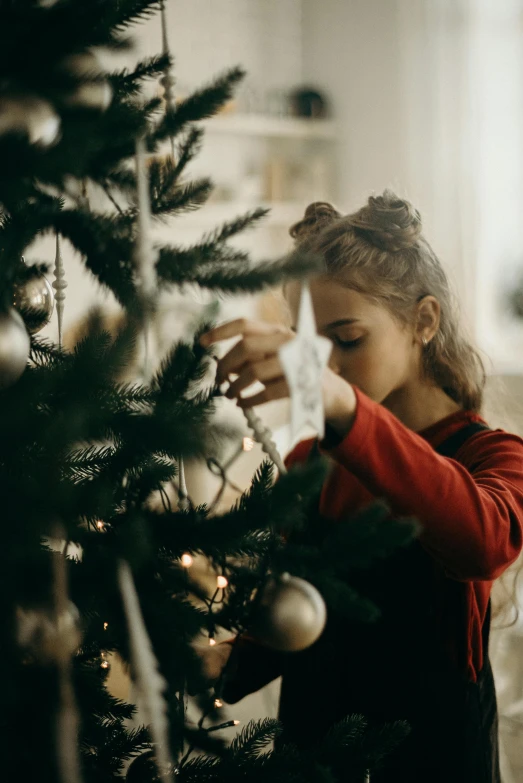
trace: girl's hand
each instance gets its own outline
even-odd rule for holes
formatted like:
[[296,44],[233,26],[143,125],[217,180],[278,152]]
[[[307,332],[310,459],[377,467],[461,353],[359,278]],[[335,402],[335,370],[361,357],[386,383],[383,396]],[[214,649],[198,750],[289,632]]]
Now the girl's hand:
[[[239,319],[226,323],[211,330],[202,336],[200,341],[203,346],[208,347],[216,342],[240,336],[241,338],[234,346],[218,363],[216,380],[219,385],[229,379],[229,375],[238,375],[231,383],[225,395],[230,398],[236,398],[240,407],[250,407],[289,396],[289,389],[278,355],[278,348],[295,337],[293,331],[281,326],[243,319]],[[356,407],[356,396],[351,386],[329,368],[326,368],[323,378],[323,401],[326,421],[339,437],[344,437],[351,427]],[[240,393],[257,381],[263,383],[265,390],[244,399]]]

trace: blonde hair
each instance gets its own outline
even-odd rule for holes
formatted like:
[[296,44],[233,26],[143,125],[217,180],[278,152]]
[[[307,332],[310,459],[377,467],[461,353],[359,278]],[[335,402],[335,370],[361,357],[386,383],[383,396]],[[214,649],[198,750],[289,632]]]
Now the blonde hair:
[[307,207],[303,219],[291,227],[290,232],[299,249],[318,254],[324,260],[326,274],[339,279],[341,283],[385,305],[401,323],[409,323],[414,305],[425,296],[432,295],[438,300],[441,310],[439,330],[423,351],[423,371],[454,400],[468,410],[479,411],[482,405],[485,371],[480,356],[461,332],[458,311],[446,275],[438,258],[423,236],[420,213],[407,201],[401,199],[387,189],[381,196],[369,198],[367,204],[355,213],[344,216],[327,202],[315,202]]

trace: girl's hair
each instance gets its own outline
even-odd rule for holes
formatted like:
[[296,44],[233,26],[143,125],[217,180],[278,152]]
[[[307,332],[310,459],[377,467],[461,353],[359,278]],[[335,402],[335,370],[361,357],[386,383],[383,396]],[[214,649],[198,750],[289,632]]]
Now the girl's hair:
[[438,300],[441,310],[439,330],[423,351],[424,372],[454,400],[468,410],[479,411],[482,403],[485,373],[482,361],[477,352],[461,333],[458,312],[446,275],[436,255],[421,233],[422,228],[420,213],[407,201],[401,199],[388,189],[381,196],[369,198],[367,204],[355,213],[343,216],[329,203],[315,202],[307,207],[303,219],[291,227],[290,232],[299,249],[318,254],[323,258],[327,274],[338,279],[343,284],[386,306],[401,323],[409,323],[414,305],[425,296],[432,295]]

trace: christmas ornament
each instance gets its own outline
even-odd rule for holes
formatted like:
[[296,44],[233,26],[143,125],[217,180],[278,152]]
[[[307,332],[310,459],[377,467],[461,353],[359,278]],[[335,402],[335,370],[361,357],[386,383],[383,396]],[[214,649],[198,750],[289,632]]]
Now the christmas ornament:
[[54,294],[51,285],[43,273],[39,273],[29,277],[14,286],[13,306],[19,311],[23,318],[27,329],[30,334],[36,333],[49,323],[54,309]]
[[318,590],[305,580],[286,573],[278,577],[271,578],[263,589],[260,601],[252,627],[254,634],[269,647],[282,651],[297,651],[306,649],[318,639],[323,631],[326,621],[326,609],[324,601]]
[[30,143],[46,148],[51,146],[59,140],[61,120],[48,102],[37,97],[29,95],[2,95],[0,99],[0,136],[9,133],[15,133],[27,136]]
[[68,284],[65,278],[65,274],[60,244],[60,236],[57,232],[56,237],[56,249],[53,287],[56,292],[55,296],[58,321],[58,343],[60,348],[62,348],[63,340],[63,324],[64,304],[66,297],[65,290]]
[[266,426],[259,416],[256,415],[253,408],[244,408],[243,413],[249,426],[253,430],[254,440],[258,442],[262,446],[262,450],[266,453],[275,465],[281,475],[286,474],[287,470],[283,460],[272,437],[272,433],[269,427]]
[[172,775],[164,770],[170,770],[174,768],[169,749],[169,728],[166,701],[163,694],[168,685],[159,671],[157,662],[143,618],[131,570],[126,561],[121,561],[118,567],[118,582],[126,616],[130,647],[131,661],[135,679],[136,691],[136,704],[147,725],[154,744],[154,760],[161,780],[172,783]]
[[81,81],[70,91],[66,92],[62,97],[63,103],[69,107],[86,109],[98,111],[103,111],[107,109],[111,101],[112,91],[110,84],[103,75],[103,70],[99,61],[95,54],[90,51],[70,55],[60,62],[60,69]]
[[80,618],[78,610],[72,602],[68,602],[63,611],[57,613],[44,608],[35,608],[27,609],[18,607],[17,612],[18,636],[18,643],[41,663],[56,663],[70,658],[76,651],[81,644]]
[[324,433],[324,416],[322,390],[322,376],[329,359],[332,345],[328,339],[317,335],[311,295],[309,287],[305,282],[302,288],[296,338],[279,348],[279,356],[291,392],[291,439],[297,438],[305,426],[310,425],[322,439]]
[[183,459],[181,456],[178,460],[178,509],[181,511],[188,511],[190,508],[190,503],[185,474],[185,468]]
[[[147,750],[136,757],[128,767],[125,779],[128,783],[143,783],[143,781],[148,781],[148,783],[162,783],[165,777],[160,777],[154,760],[154,751]],[[179,775],[180,769],[176,767],[172,770],[172,774]],[[168,770],[166,774],[170,774]]]
[[25,370],[29,356],[30,346],[30,339],[22,318],[16,310],[12,308],[7,312],[0,313],[0,389],[6,388],[15,383]]
[[154,760],[154,754],[152,750],[148,750],[136,757],[128,767],[125,779],[128,783],[141,783],[145,780],[149,780],[153,783],[159,783],[160,779],[156,772],[156,766]]
[[[174,112],[176,105],[174,90],[174,86],[176,82],[169,63],[164,70],[164,75],[160,81],[161,85],[164,89],[164,97],[166,110],[169,112]],[[171,57],[167,31],[167,23],[165,1],[162,0],[161,9],[162,48],[162,54]]]
[[152,221],[148,178],[146,166],[146,155],[145,142],[143,138],[137,138],[135,146],[135,160],[137,191],[137,210],[136,239],[134,253],[134,260],[136,272],[136,285],[143,307],[143,324],[144,358],[141,375],[143,382],[148,383],[153,372],[152,361],[154,351],[152,327],[157,305],[157,287],[156,264],[158,252],[153,245],[151,230]]

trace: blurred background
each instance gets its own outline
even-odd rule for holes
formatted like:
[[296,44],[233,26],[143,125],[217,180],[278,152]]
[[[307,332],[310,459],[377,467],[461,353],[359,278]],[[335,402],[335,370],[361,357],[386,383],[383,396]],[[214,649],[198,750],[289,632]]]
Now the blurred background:
[[[194,241],[225,220],[261,204],[272,207],[262,226],[237,240],[255,259],[274,258],[290,249],[288,230],[312,200],[330,200],[344,212],[360,207],[369,195],[390,187],[421,209],[427,238],[442,260],[457,290],[466,326],[486,358],[489,374],[488,420],[523,435],[523,0],[175,0],[167,3],[169,43],[175,58],[176,93],[180,98],[226,68],[239,64],[249,73],[235,99],[218,118],[210,120],[202,153],[194,163],[191,174],[211,176],[217,187],[207,207],[157,228],[158,237],[180,243]],[[495,631],[493,646],[501,710],[504,783],[522,780],[523,626],[518,619],[510,628]],[[102,302],[110,314],[117,306],[95,288],[65,245],[63,253],[69,283],[64,318],[71,340],[91,304]],[[210,302],[194,291],[166,298],[157,337],[158,354],[167,349],[169,340],[187,330],[199,306]],[[219,301],[219,320],[247,313],[279,319],[282,307],[276,292],[255,299]],[[143,26],[136,46],[142,56],[161,51],[161,24],[158,17]],[[250,716],[275,711],[277,685],[236,709]],[[286,407],[276,406],[260,412],[285,451]],[[235,485],[244,487],[261,456],[256,447],[234,463]],[[213,477],[197,468],[189,475],[190,489],[198,501],[213,491]],[[55,248],[51,239],[41,241],[32,256],[52,262]],[[234,500],[236,490],[231,487],[223,502]],[[47,332],[55,338],[55,324]]]

